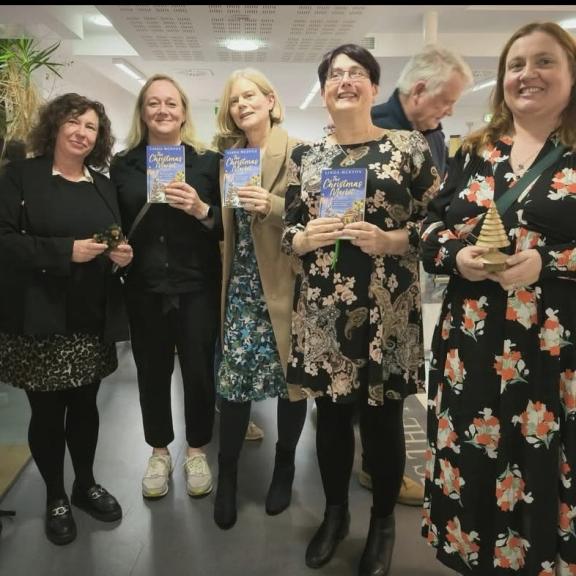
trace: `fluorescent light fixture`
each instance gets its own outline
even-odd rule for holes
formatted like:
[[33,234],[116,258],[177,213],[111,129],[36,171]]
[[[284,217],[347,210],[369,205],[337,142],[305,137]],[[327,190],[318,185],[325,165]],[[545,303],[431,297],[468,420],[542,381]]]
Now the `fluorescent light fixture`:
[[320,90],[320,82],[317,80],[309,93],[306,97],[302,104],[299,106],[300,110],[305,110],[308,106],[312,100]]
[[222,42],[222,45],[226,48],[232,51],[247,52],[256,50],[260,48],[264,45],[260,40],[254,39],[238,38],[233,39],[227,39]]
[[126,74],[137,81],[142,85],[144,85],[146,81],[145,75],[132,65],[120,58],[114,58],[112,63]]
[[89,16],[89,20],[93,23],[99,26],[108,27],[112,27],[112,23],[103,15],[100,14],[96,15]]
[[496,85],[496,79],[491,79],[493,80],[490,80],[474,86],[471,90],[472,92],[476,92]]
[[559,25],[565,29],[576,29],[576,18],[568,18],[558,22]]

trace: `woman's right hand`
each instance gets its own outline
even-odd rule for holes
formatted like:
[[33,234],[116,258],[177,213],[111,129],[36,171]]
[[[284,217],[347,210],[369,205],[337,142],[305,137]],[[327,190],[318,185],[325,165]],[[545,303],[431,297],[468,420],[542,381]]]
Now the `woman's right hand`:
[[458,251],[456,258],[456,265],[459,272],[465,279],[475,282],[485,280],[490,274],[484,267],[483,263],[479,257],[487,252],[488,248],[471,245],[472,246],[467,246]]
[[342,222],[339,218],[317,218],[308,222],[304,231],[298,233],[294,236],[293,243],[294,250],[300,255],[316,250],[318,248],[333,244],[341,237],[344,226]]
[[72,262],[79,263],[83,263],[88,262],[104,252],[109,246],[105,243],[99,243],[90,238],[82,240],[75,240],[73,245],[72,258]]

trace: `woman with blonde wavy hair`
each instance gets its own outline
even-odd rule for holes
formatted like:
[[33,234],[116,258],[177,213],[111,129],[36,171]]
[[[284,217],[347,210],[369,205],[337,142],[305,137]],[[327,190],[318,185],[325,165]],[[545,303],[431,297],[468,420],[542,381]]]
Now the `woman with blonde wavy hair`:
[[[211,441],[214,415],[214,388],[213,367],[214,349],[217,333],[221,270],[219,248],[221,233],[220,199],[218,175],[219,155],[208,150],[197,141],[190,115],[188,99],[180,86],[169,76],[158,74],[150,77],[139,93],[128,138],[128,148],[116,156],[111,167],[111,178],[117,187],[124,230],[130,233],[135,256],[125,282],[134,359],[136,364],[145,438],[153,450],[142,482],[143,497],[160,498],[168,492],[172,461],[168,447],[174,438],[171,405],[171,381],[176,347],[182,375],[187,452],[184,463],[188,495],[198,497],[212,490],[212,476],[202,448]],[[167,203],[147,204],[147,145],[183,145],[185,152],[185,182],[173,181],[165,188]]]
[[222,208],[224,235],[222,312],[223,324],[223,356],[219,371],[220,423],[219,475],[214,514],[216,524],[223,529],[231,528],[236,521],[236,492],[238,460],[249,420],[251,402],[278,396],[278,435],[274,473],[266,501],[266,512],[271,515],[278,514],[289,506],[295,469],[295,449],[303,427],[306,411],[306,401],[290,402],[285,379],[290,331],[291,304],[294,285],[294,277],[290,259],[280,252],[284,198],[288,181],[288,163],[295,141],[279,126],[283,119],[283,111],[278,95],[266,77],[253,68],[235,71],[226,82],[219,109],[216,143],[220,153],[229,148],[259,148],[261,161],[261,185],[239,188],[240,208]]

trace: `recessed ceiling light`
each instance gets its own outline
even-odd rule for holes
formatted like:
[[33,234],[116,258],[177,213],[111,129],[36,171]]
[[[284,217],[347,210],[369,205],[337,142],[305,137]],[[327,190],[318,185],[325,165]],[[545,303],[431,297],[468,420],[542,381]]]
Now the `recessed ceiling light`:
[[259,40],[253,39],[244,39],[238,38],[236,39],[228,39],[223,41],[223,46],[230,50],[243,52],[248,51],[254,51],[262,47],[263,43]]
[[576,18],[568,18],[570,19],[566,19],[559,22],[559,25],[565,29],[576,29]]
[[89,16],[89,20],[93,23],[100,26],[107,27],[112,27],[112,23],[104,16],[100,14],[96,15]]

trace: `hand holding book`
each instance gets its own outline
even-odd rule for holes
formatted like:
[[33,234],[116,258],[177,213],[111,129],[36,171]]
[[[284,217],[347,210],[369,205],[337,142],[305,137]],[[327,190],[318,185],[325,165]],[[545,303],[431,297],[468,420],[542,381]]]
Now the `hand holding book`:
[[363,221],[347,224],[344,229],[345,236],[350,240],[352,244],[358,247],[367,254],[375,256],[380,255],[402,255],[409,249],[408,231],[404,229],[385,231],[373,224]]
[[270,212],[271,206],[270,193],[262,187],[254,185],[244,186],[236,188],[237,196],[241,207],[247,211],[261,214],[265,216]]
[[341,219],[336,217],[331,217],[327,218],[319,218],[311,220],[307,223],[305,230],[296,234],[293,241],[294,249],[298,254],[303,255],[316,249],[334,244],[341,237],[344,225]]
[[209,206],[201,200],[194,188],[185,182],[172,181],[165,188],[165,196],[169,205],[183,211],[187,214],[195,217],[198,219],[204,219],[208,210]]

